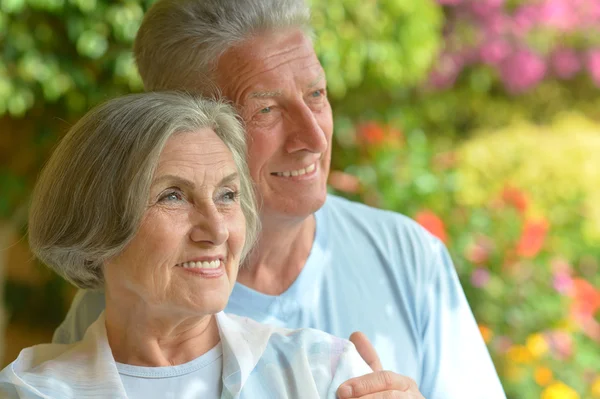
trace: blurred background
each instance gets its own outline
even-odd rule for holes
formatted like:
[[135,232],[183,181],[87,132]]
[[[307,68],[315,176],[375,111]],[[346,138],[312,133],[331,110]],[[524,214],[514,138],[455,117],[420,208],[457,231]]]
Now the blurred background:
[[[330,180],[331,191],[361,202],[410,215],[445,242],[451,251],[462,283],[509,397],[555,399],[600,398],[600,0],[314,0],[312,8],[318,54],[326,70],[335,120],[333,168]],[[39,170],[62,135],[89,107],[117,95],[142,90],[130,48],[149,0],[0,0],[0,329],[0,367],[12,361],[23,347],[48,341],[65,314],[75,290],[34,259],[28,249],[25,235],[28,197]]]

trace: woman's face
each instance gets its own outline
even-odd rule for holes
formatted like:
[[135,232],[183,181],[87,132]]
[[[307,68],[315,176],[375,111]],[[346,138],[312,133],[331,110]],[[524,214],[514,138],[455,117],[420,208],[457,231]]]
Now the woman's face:
[[235,282],[245,237],[245,219],[241,209],[239,196],[240,182],[231,152],[210,128],[194,132],[175,134],[169,138],[159,160],[151,188],[147,207],[140,228],[133,239],[121,253],[105,264],[106,292],[122,306],[133,306],[141,304],[153,312],[164,313],[170,317],[180,315],[204,315],[217,313],[225,307]]

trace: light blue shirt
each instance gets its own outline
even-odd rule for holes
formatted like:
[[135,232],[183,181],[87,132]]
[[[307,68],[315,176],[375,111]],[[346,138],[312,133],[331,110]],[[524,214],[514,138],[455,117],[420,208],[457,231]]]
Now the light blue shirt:
[[[261,324],[246,318],[222,313],[216,315],[223,355],[220,377],[222,385],[221,399],[273,399],[336,398],[336,391],[340,384],[350,378],[366,374],[371,371],[350,342],[313,329],[289,330]],[[24,349],[15,361],[0,372],[0,399],[82,399],[86,398],[135,399],[146,399],[143,390],[126,391],[107,340],[104,312],[86,332],[82,340],[73,344],[46,344]],[[162,397],[168,397],[169,392],[160,392]]]
[[126,393],[129,398],[161,399],[217,399],[221,397],[222,389],[222,371],[223,367],[222,354],[222,347],[220,343],[203,355],[184,364],[164,367],[146,367],[126,364],[115,362]]
[[[247,316],[258,321],[291,328],[312,327],[340,337],[347,337],[356,330],[364,332],[375,346],[385,368],[414,378],[426,399],[504,399],[505,395],[490,357],[459,282],[454,266],[443,244],[413,221],[397,213],[379,210],[330,195],[326,203],[316,214],[316,237],[307,262],[297,279],[283,294],[276,296],[265,295],[236,283],[226,312]],[[100,292],[79,292],[66,319],[56,332],[54,339],[59,342],[71,342],[78,339],[104,307],[104,297]]]

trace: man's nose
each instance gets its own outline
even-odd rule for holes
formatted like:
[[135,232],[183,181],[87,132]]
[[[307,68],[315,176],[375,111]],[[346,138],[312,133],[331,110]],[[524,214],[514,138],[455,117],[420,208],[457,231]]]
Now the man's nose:
[[286,152],[291,153],[304,150],[314,153],[325,153],[329,145],[327,135],[319,123],[318,119],[311,109],[305,104],[294,108],[288,117],[289,135],[286,144]]

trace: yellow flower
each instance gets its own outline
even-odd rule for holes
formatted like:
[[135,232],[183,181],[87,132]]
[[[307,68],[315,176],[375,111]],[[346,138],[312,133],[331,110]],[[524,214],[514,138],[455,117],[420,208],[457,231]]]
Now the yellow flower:
[[491,340],[493,336],[493,331],[488,327],[482,324],[481,324],[478,326],[485,343],[488,344]]
[[510,348],[507,353],[507,356],[509,360],[515,363],[530,363],[533,359],[532,355],[528,348],[521,345],[517,345]]
[[600,376],[598,377],[596,377],[596,378],[592,384],[591,389],[591,391],[593,398],[600,398]]
[[533,334],[528,337],[526,342],[526,346],[529,351],[534,358],[538,358],[548,352],[548,344],[546,340],[542,334],[536,333],[538,334]]
[[545,386],[552,382],[553,378],[553,374],[552,372],[549,368],[545,367],[537,367],[535,371],[534,376],[536,383],[541,386]]
[[559,381],[550,385],[543,391],[541,395],[541,399],[579,399],[580,397],[578,393],[570,387],[563,383]]
[[525,375],[525,371],[522,366],[512,364],[505,366],[504,371],[504,377],[509,381],[513,382],[517,382],[517,383],[521,381]]

